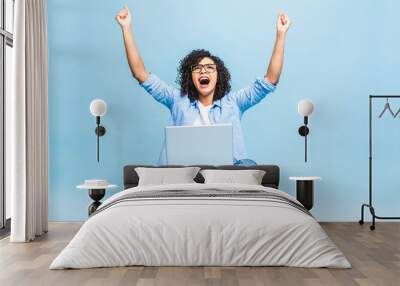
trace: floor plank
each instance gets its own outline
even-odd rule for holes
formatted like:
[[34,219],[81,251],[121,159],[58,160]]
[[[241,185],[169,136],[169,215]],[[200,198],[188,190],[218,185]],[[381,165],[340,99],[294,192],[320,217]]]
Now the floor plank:
[[49,233],[31,243],[25,244],[10,244],[8,238],[0,240],[0,285],[5,286],[34,285],[65,285],[69,286],[78,285],[97,285],[176,286],[184,285],[203,286],[215,286],[219,285],[236,286],[296,285],[313,286],[325,285],[368,286],[388,286],[400,285],[400,222],[380,222],[375,231],[370,231],[367,225],[360,226],[356,223],[320,223],[326,232],[344,253],[352,264],[353,269],[315,269],[280,267],[145,267],[141,266],[76,270],[65,270],[49,271],[48,267],[57,254],[64,248],[81,226],[81,223],[53,223],[49,225]]

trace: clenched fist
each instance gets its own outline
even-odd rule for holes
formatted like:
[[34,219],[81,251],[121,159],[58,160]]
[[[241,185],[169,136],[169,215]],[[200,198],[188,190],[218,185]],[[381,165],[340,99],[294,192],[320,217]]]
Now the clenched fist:
[[121,25],[122,28],[127,27],[129,27],[131,24],[131,14],[127,6],[126,6],[121,10],[119,11],[116,17],[117,22]]
[[286,33],[288,30],[291,24],[291,21],[287,14],[281,13],[280,13],[277,20],[277,31],[280,32]]

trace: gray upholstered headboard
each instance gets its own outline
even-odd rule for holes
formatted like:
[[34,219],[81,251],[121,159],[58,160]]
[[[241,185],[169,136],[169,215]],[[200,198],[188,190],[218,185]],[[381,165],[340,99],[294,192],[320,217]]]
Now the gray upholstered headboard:
[[[270,187],[278,189],[279,185],[279,167],[275,165],[259,165],[246,167],[244,166],[224,165],[222,166],[198,165],[196,165],[202,169],[211,169],[232,170],[251,169],[262,170],[267,171],[263,178],[262,183],[263,186]],[[159,168],[168,167],[183,167],[185,166],[170,165],[162,166],[140,165],[125,165],[123,171],[124,189],[135,187],[138,185],[139,178],[135,170],[136,167],[155,167]],[[194,178],[197,183],[204,183],[204,179],[200,173]]]

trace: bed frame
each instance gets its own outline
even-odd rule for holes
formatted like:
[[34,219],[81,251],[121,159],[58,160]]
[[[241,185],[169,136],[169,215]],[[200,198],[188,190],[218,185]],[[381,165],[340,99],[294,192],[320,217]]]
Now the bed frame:
[[[278,189],[279,185],[279,178],[280,176],[279,171],[279,167],[275,165],[262,165],[250,166],[246,167],[244,166],[224,165],[220,166],[202,165],[195,165],[203,169],[234,170],[246,170],[251,169],[262,170],[267,171],[262,180],[262,185],[268,187]],[[123,171],[124,190],[125,189],[134,187],[138,186],[139,178],[135,170],[136,167],[163,168],[170,167],[170,168],[183,167],[185,166],[177,165],[154,166],[150,165],[125,165]],[[204,179],[200,173],[193,179],[198,183],[204,183]]]

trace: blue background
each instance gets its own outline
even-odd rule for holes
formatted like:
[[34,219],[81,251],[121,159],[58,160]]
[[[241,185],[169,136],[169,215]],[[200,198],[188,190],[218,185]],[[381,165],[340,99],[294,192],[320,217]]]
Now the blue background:
[[[146,67],[167,82],[174,83],[179,60],[192,49],[204,48],[221,57],[231,71],[233,89],[241,88],[265,73],[274,41],[276,15],[282,10],[288,13],[293,22],[288,35],[284,70],[278,89],[260,104],[246,113],[242,121],[247,149],[250,157],[259,163],[278,164],[281,168],[281,189],[294,195],[294,182],[288,180],[288,176],[305,175],[317,175],[324,179],[316,183],[315,204],[312,212],[320,221],[358,221],[360,204],[368,198],[368,94],[399,94],[400,39],[397,18],[400,5],[397,1],[313,1],[227,1],[186,1],[170,0],[162,1],[48,0],[49,80],[49,136],[50,152],[49,219],[64,221],[84,220],[87,216],[87,206],[91,203],[86,191],[75,189],[76,185],[90,178],[103,178],[122,187],[122,169],[124,165],[141,163],[152,164],[157,161],[161,146],[163,131],[169,116],[167,109],[160,105],[142,90],[131,75],[126,60],[120,28],[113,18],[125,3],[130,7],[133,17],[133,30]],[[376,119],[384,104],[381,100],[374,109],[375,204],[379,215],[400,215],[399,161],[400,119]],[[95,118],[89,113],[89,103],[95,98],[102,98],[108,103],[108,111],[102,122],[108,131],[101,141],[101,163],[96,162]],[[310,119],[309,162],[304,164],[304,140],[296,133],[303,120],[297,113],[297,102],[305,97],[312,100],[316,108]],[[392,105],[396,112],[400,103],[393,100]]]

